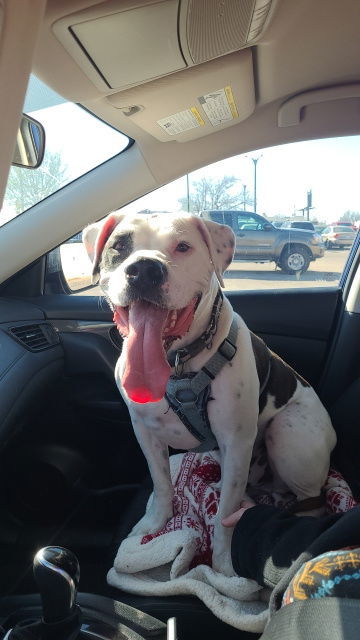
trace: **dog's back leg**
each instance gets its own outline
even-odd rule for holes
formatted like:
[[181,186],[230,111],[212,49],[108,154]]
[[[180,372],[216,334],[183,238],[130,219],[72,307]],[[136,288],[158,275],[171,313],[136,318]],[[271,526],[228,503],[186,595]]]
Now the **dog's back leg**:
[[297,497],[299,501],[307,498],[319,496],[326,481],[330,462],[330,454],[336,442],[336,437],[328,414],[313,390],[309,388],[304,391],[305,396],[303,400],[292,402],[275,416],[266,428],[264,436],[270,463],[274,470]]

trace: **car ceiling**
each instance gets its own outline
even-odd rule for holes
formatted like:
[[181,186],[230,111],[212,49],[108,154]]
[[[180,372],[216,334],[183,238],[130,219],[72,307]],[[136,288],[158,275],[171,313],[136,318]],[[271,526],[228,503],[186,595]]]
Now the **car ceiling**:
[[[160,184],[189,170],[230,155],[261,146],[308,137],[338,134],[341,125],[344,132],[356,132],[359,118],[352,119],[351,99],[347,99],[349,114],[339,122],[335,105],[330,108],[326,123],[320,122],[322,109],[308,101],[308,108],[302,111],[303,126],[278,127],[277,117],[279,106],[291,96],[315,89],[354,85],[360,81],[360,40],[359,36],[360,8],[358,0],[304,0],[300,2],[256,0],[227,0],[220,3],[214,0],[168,0],[164,2],[116,0],[101,3],[87,0],[49,0],[35,58],[35,70],[44,81],[69,99],[81,103],[117,128],[136,140],[152,172]],[[172,4],[180,12],[177,24],[180,42],[179,48],[188,66],[162,77],[156,50],[151,61],[151,39],[147,51],[146,70],[151,74],[152,63],[160,78],[137,84],[136,79],[145,59],[136,60],[137,50],[126,40],[126,50],[117,47],[116,29],[108,51],[106,40],[111,32],[111,25],[101,26],[104,15],[115,22],[121,38],[121,21],[126,19],[131,28],[130,16],[145,8],[148,21],[152,13],[161,11]],[[243,112],[227,126],[220,128],[209,125],[178,136],[175,141],[160,129],[157,120],[192,105],[200,92],[215,91],[230,84]],[[131,82],[131,70],[128,66],[134,67],[134,84],[131,88],[101,86],[101,78],[88,75],[89,65],[85,55],[76,51],[69,35],[69,24],[78,29],[81,24],[92,25],[92,30],[82,42],[108,74],[121,84],[122,69],[116,70],[122,64],[126,78]],[[225,32],[223,23],[227,15],[240,26],[246,9],[269,11],[259,37],[235,52],[234,33]],[[197,38],[207,43],[218,36],[223,38],[222,49],[229,49],[229,53],[195,66],[185,49],[189,41]],[[124,115],[121,106],[140,105],[141,111],[131,116]],[[358,108],[358,87],[354,86],[354,101]],[[169,38],[173,30],[173,23],[166,16],[169,26]],[[141,28],[141,23],[134,21],[134,30]],[[181,23],[183,14],[188,20],[187,26]],[[190,22],[198,20],[192,32]],[[167,57],[166,38],[163,58]],[[326,102],[332,102],[330,93]],[[116,64],[111,66],[112,56]]]
[[[0,241],[4,267],[0,281],[4,280],[93,221],[158,187],[198,168],[236,154],[286,142],[359,133],[360,73],[360,6],[358,0],[302,0],[298,3],[287,0],[150,0],[47,0],[43,16],[39,20],[39,34],[33,61],[33,71],[53,89],[67,98],[81,104],[96,115],[135,140],[133,146],[124,153],[71,184],[35,207],[30,216],[20,215],[2,228]],[[204,117],[198,98],[208,92],[215,92],[230,85],[239,116],[219,126],[212,126],[204,116],[205,125],[173,137],[167,135],[156,121],[196,105]],[[245,14],[254,17],[258,11],[264,17],[257,35],[244,44],[236,40]],[[131,25],[131,16],[145,9],[145,19],[134,23],[134,47],[131,38],[125,38],[125,49],[117,46],[117,40],[121,40],[122,17]],[[162,34],[170,24],[173,55],[167,60],[169,44]],[[172,11],[172,19],[165,18],[156,33],[158,17],[164,8]],[[146,37],[153,28],[160,45]],[[101,75],[90,61],[91,55],[102,68]],[[109,20],[109,15],[116,17],[103,29],[101,19]],[[81,40],[81,48],[71,34],[70,27]],[[193,61],[200,54],[206,61],[199,64]],[[148,45],[146,51],[140,42],[142,34]],[[188,26],[193,13],[196,18],[194,27]],[[15,12],[15,4],[8,0],[6,4]],[[138,80],[144,66],[146,79]],[[169,65],[182,68],[169,73]],[[130,106],[140,107],[128,116]],[[224,15],[227,20],[227,30],[222,27]],[[205,45],[196,49],[197,38]],[[217,50],[211,49],[213,41],[219,45]],[[221,47],[228,53],[218,56]],[[248,24],[243,35],[251,32]],[[153,72],[158,77],[148,80]],[[123,68],[125,80],[121,85]],[[18,80],[14,73],[14,87]]]

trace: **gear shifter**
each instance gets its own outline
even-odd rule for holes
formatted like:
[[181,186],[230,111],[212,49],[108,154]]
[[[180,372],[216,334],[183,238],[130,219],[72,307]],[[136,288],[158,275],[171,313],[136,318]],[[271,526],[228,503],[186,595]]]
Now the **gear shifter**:
[[47,624],[58,623],[69,619],[74,613],[76,607],[75,603],[80,576],[80,570],[78,561],[75,555],[70,551],[61,547],[54,546],[41,549],[35,556],[33,566],[34,576],[38,586],[42,602],[43,612],[43,621]]
[[[38,586],[42,603],[41,608],[36,597],[36,604],[20,609],[15,595],[15,613],[7,611],[5,619],[1,615],[1,606],[5,604],[0,597],[0,622],[6,635],[2,635],[0,626],[0,640],[130,640],[152,638],[156,640],[166,640],[166,625],[158,620],[125,604],[100,596],[89,594],[79,594],[79,599],[85,608],[83,615],[76,601],[80,575],[79,565],[76,556],[65,548],[53,546],[41,549],[35,556],[33,566],[34,576]],[[175,628],[173,623],[170,630]]]

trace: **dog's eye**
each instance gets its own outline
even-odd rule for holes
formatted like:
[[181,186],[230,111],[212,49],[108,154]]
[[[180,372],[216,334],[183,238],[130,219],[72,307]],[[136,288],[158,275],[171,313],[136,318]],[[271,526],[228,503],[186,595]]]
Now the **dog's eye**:
[[186,252],[190,249],[190,245],[185,242],[180,242],[176,247],[176,251],[179,252]]
[[127,238],[123,238],[125,239],[119,239],[114,243],[115,244],[111,247],[115,250],[119,252],[124,251],[127,247],[128,245]]

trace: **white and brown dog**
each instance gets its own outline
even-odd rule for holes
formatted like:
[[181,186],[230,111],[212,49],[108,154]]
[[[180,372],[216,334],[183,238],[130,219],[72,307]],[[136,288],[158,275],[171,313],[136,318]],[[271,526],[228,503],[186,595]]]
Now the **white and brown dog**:
[[122,352],[115,370],[116,383],[129,409],[134,431],[148,463],[154,486],[153,503],[132,533],[141,534],[158,531],[172,515],[173,488],[170,480],[168,446],[183,450],[219,447],[222,473],[220,506],[214,533],[213,568],[228,575],[233,574],[230,552],[231,531],[220,522],[238,508],[245,494],[253,450],[264,442],[273,476],[290,488],[300,502],[320,495],[328,473],[330,454],[336,440],[329,416],[312,388],[250,331],[221,293],[222,275],[233,259],[234,235],[231,228],[187,214],[135,215],[112,214],[104,220],[85,229],[83,239],[93,264],[93,272],[115,312],[115,321],[124,340]]

